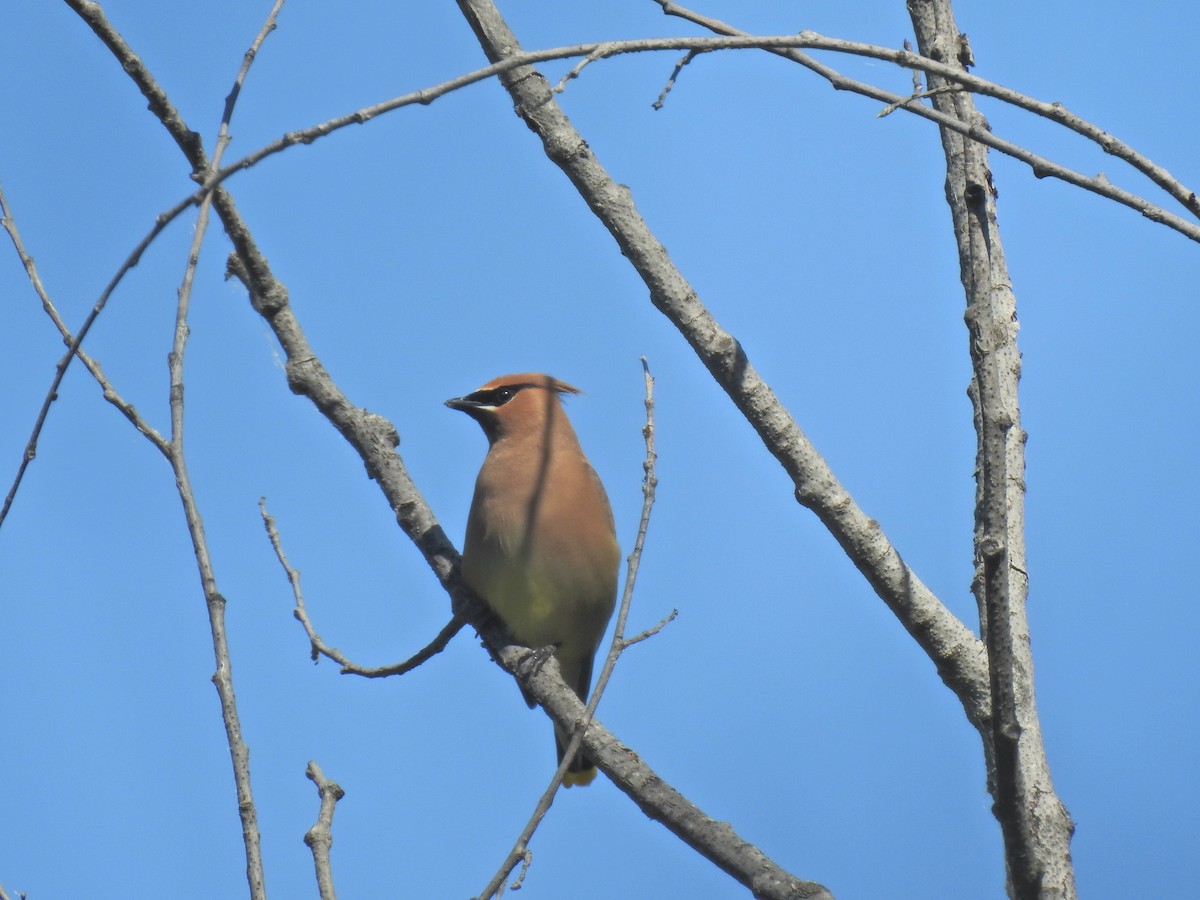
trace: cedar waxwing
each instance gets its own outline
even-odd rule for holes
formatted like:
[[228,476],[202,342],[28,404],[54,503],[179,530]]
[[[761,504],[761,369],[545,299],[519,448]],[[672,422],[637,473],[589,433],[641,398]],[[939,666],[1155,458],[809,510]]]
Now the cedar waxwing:
[[[564,680],[586,704],[590,688],[594,658],[614,608],[620,557],[612,512],[604,488],[584,454],[558,396],[580,391],[547,375],[530,373],[498,377],[470,394],[446,401],[447,406],[467,413],[479,423],[489,441],[489,449],[477,479],[466,530],[461,569],[466,583],[493,609],[516,641],[532,648],[553,647]],[[588,784],[595,778],[595,765],[582,752],[572,761],[563,785]],[[556,726],[555,735],[559,763],[563,758],[568,736]]]

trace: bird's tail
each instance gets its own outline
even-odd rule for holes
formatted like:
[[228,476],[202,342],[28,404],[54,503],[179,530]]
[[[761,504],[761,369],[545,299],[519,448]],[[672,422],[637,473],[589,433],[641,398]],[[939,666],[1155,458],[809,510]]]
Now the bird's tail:
[[[589,785],[596,777],[597,769],[589,757],[581,750],[572,761],[562,780],[563,787],[582,786]],[[557,756],[559,763],[563,760],[565,748],[569,742],[569,736],[564,733],[556,725],[555,734]]]

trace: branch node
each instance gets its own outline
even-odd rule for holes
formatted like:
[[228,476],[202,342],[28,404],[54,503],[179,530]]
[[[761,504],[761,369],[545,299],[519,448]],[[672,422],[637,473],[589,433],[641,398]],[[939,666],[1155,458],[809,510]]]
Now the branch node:
[[555,86],[550,89],[552,94],[562,93],[565,89],[567,82],[579,77],[583,69],[593,62],[603,58],[608,55],[608,44],[599,44],[568,72],[562,78]]

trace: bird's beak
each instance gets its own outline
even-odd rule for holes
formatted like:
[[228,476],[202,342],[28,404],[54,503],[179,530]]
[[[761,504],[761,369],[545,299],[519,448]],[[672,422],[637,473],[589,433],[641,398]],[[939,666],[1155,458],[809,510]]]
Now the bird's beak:
[[468,412],[473,409],[477,408],[480,404],[478,402],[470,400],[465,397],[458,397],[445,400],[444,406],[461,411]]

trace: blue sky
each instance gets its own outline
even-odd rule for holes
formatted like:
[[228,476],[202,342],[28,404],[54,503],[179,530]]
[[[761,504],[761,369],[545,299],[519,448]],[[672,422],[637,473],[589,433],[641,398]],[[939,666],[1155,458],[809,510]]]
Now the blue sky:
[[[934,670],[813,517],[793,501],[790,483],[665,319],[606,234],[491,81],[276,156],[228,184],[325,365],[351,399],[396,423],[405,462],[448,534],[459,540],[485,443],[475,424],[441,404],[504,371],[546,370],[586,390],[568,409],[611,498],[626,551],[641,507],[641,354],[656,374],[660,489],[630,627],[640,630],[677,608],[677,621],[623,657],[598,717],[673,785],[793,872],[848,898],[1003,897],[1003,862],[976,736]],[[718,320],[734,334],[859,503],[948,607],[975,627],[970,581],[974,450],[965,326],[936,132],[761,53],[698,59],[657,113],[651,107],[679,54],[616,59],[592,66],[559,99],[602,163],[623,184]],[[342,897],[464,897],[481,890],[510,846],[553,767],[551,731],[469,635],[405,678],[366,682],[313,663],[256,507],[265,495],[322,635],[364,665],[399,661],[424,644],[448,619],[448,601],[351,451],[306,402],[288,393],[274,339],[223,271],[228,244],[215,229],[204,248],[193,304],[187,375],[189,461],[227,606],[235,679],[251,760],[271,894],[315,896],[305,834],[318,805],[303,768],[313,758],[348,791],[336,814],[333,860]],[[1200,780],[1194,761],[1200,712],[1194,534],[1200,254],[1185,237],[993,154],[1001,226],[1021,319],[1031,621],[1040,711],[1056,788],[1078,825],[1073,849],[1082,896],[1184,898],[1199,880]],[[36,897],[235,897],[245,894],[241,843],[202,598],[169,468],[76,367],[68,374],[0,543],[0,700],[7,813],[0,822],[0,885]],[[107,51],[63,3],[11,3],[0,15],[0,181],[45,284],[75,327],[155,216],[192,189],[183,159]],[[959,3],[982,76],[1068,105],[1195,186],[1199,15],[1191,5]],[[453,3],[289,4],[255,64],[234,117],[232,160],[291,130],[481,67],[482,53]],[[528,897],[744,896],[736,883],[678,843],[602,779],[561,796],[534,841]],[[123,2],[104,8],[209,147],[232,77],[269,4]],[[166,351],[194,216],[169,227],[119,289],[87,342],[118,389],[160,428],[167,428]],[[6,491],[62,347],[6,241],[0,251],[0,472]],[[911,33],[902,3],[713,3],[701,10],[757,33],[817,32],[896,47]],[[528,49],[596,39],[695,33],[647,0],[597,4],[504,3],[510,23]],[[985,100],[993,130],[1056,160],[1141,192],[1148,183],[1082,140]],[[848,74],[904,92],[910,75],[874,61],[825,57]]]

